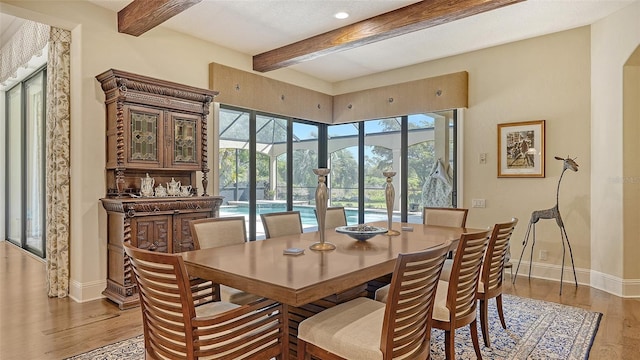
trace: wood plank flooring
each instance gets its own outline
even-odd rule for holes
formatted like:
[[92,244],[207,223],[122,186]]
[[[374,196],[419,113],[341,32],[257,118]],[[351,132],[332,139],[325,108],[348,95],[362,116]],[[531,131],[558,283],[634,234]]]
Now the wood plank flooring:
[[[13,245],[3,241],[0,245],[0,332],[0,360],[25,359],[61,359],[121,340],[135,336],[142,333],[141,316],[138,308],[122,311],[108,300],[99,300],[78,304],[69,299],[51,299],[47,297],[45,287],[45,266],[43,262],[23,252]],[[565,281],[561,297],[558,282],[519,277],[515,287],[508,283],[505,287],[506,293],[570,305],[604,313],[589,359],[638,359],[640,352],[640,299],[625,299],[582,285],[577,288]]]

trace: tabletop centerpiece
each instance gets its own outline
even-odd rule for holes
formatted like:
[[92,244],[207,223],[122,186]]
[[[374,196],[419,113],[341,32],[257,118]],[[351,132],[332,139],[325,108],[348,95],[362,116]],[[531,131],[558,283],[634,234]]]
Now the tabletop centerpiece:
[[320,250],[318,251],[333,250],[337,248],[334,244],[325,241],[325,223],[328,197],[328,193],[326,183],[326,176],[330,173],[330,169],[326,168],[320,168],[312,170],[318,177],[318,183],[315,195],[315,203],[320,237],[320,241],[315,243],[310,246],[310,250]]
[[395,195],[395,191],[394,187],[392,183],[393,177],[397,173],[393,171],[386,171],[382,173],[386,178],[385,194],[387,214],[388,216],[388,230],[386,235],[391,236],[395,236],[400,235],[400,232],[392,229],[392,219],[394,203]]
[[387,233],[388,229],[383,227],[379,227],[363,224],[356,225],[350,225],[337,227],[335,230],[336,232],[345,234],[359,241],[365,241],[377,235]]

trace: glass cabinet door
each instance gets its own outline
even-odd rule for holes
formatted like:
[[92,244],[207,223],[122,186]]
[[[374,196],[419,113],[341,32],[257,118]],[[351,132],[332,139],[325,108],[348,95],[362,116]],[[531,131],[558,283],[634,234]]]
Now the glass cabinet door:
[[169,159],[171,159],[171,164],[167,164],[166,166],[199,170],[200,160],[199,149],[201,145],[200,121],[200,117],[188,114],[170,113],[170,124],[172,131],[172,145],[167,148]]
[[127,142],[128,150],[127,162],[129,167],[135,167],[139,165],[145,168],[154,167],[162,167],[163,161],[162,145],[163,133],[163,114],[162,110],[137,106],[127,106],[125,109],[125,117],[128,121],[129,131],[129,138]]

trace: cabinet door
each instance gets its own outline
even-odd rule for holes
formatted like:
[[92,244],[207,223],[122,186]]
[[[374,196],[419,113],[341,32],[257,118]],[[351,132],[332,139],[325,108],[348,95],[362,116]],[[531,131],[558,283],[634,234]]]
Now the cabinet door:
[[128,105],[124,107],[125,131],[125,137],[127,153],[126,160],[128,168],[158,168],[163,166],[164,151],[163,146],[164,127],[162,110],[148,107]]
[[182,169],[199,170],[200,168],[202,139],[201,136],[202,126],[200,116],[174,112],[169,113],[168,129],[172,133],[167,135],[168,144],[166,157],[167,161],[166,167]]
[[172,252],[171,248],[173,235],[172,230],[172,215],[158,215],[156,216],[148,216],[136,217],[131,219],[131,239],[133,245],[139,248],[147,250],[168,253]]
[[180,214],[174,216],[174,222],[175,230],[173,248],[174,252],[178,252],[194,250],[193,238],[190,229],[189,221],[199,219],[211,217],[211,212],[203,212]]

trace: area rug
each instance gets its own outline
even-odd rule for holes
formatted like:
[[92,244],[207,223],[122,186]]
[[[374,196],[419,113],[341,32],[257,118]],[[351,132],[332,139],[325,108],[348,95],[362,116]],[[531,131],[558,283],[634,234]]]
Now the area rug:
[[[486,348],[481,338],[479,339],[483,358],[492,360],[511,359],[521,360],[530,359],[582,360],[587,359],[602,316],[602,314],[564,305],[514,296],[505,294],[503,298],[503,308],[507,325],[507,331],[501,327],[494,301],[489,302],[489,319],[491,348]],[[140,360],[144,359],[144,343],[142,335],[106,346],[67,359],[69,360]],[[472,344],[468,327],[456,330],[456,360],[476,359]],[[431,350],[431,358],[435,360],[444,359],[444,332],[434,329],[432,333]],[[478,333],[482,338],[480,329],[478,320]]]

